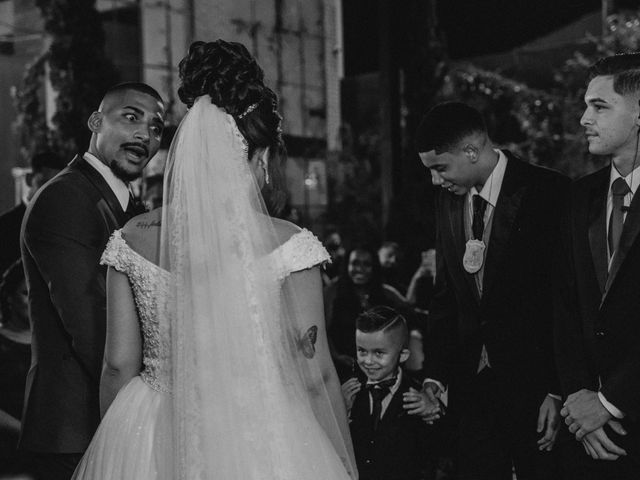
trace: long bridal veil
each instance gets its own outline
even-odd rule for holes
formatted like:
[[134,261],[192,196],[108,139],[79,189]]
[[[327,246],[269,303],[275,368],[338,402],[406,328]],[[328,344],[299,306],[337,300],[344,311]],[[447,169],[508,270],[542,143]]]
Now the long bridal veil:
[[271,265],[272,253],[280,244],[271,219],[267,214],[259,189],[248,165],[247,146],[232,117],[213,104],[207,95],[198,99],[182,121],[170,149],[166,171],[161,239],[161,263],[172,274],[172,288],[168,300],[171,318],[173,411],[176,479],[256,480],[261,479],[318,479],[349,478],[335,469],[337,465],[355,477],[356,472],[350,440],[337,421],[318,365],[299,352],[300,327],[295,316],[297,299],[284,290]]

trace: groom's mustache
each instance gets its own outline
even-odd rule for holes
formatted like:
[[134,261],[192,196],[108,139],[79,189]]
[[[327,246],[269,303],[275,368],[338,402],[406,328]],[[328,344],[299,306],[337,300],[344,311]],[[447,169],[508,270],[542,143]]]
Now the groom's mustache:
[[121,144],[121,147],[125,149],[130,149],[134,151],[136,153],[140,155],[148,156],[149,155],[149,151],[147,146],[143,143],[135,142],[128,142]]

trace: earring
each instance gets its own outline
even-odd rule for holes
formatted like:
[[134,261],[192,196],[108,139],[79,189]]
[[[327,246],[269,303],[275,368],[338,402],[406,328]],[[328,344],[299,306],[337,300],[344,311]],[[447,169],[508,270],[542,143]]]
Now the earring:
[[268,161],[266,155],[266,150],[265,153],[261,161],[262,168],[264,169],[265,176],[264,174],[264,180],[266,185],[269,185],[270,181],[268,167]]

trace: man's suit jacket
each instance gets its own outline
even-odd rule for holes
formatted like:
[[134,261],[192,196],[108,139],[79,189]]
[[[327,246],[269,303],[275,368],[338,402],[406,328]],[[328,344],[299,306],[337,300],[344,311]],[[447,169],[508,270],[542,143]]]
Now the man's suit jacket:
[[359,391],[355,398],[350,414],[350,427],[359,474],[361,480],[409,480],[422,478],[419,474],[425,467],[430,453],[427,448],[428,432],[426,424],[417,415],[409,415],[403,407],[403,393],[408,392],[410,387],[418,390],[422,387],[417,384],[405,373],[398,389],[393,396],[379,423],[377,430],[373,431],[373,422],[370,410],[369,392],[364,388]]
[[569,180],[557,172],[527,164],[505,150],[508,160],[498,200],[493,213],[492,225],[484,266],[483,293],[480,298],[473,275],[464,270],[462,260],[465,249],[464,219],[466,196],[457,196],[443,190],[439,192],[436,202],[437,254],[437,286],[430,313],[433,330],[427,341],[425,375],[451,385],[457,391],[469,389],[476,375],[483,345],[485,345],[493,372],[502,381],[501,395],[536,396],[538,405],[547,393],[558,391],[552,348],[552,292],[551,287],[553,252],[558,246],[560,213],[559,206],[568,187]]
[[623,423],[628,432],[627,438],[621,439],[621,446],[640,455],[640,313],[640,194],[634,196],[626,217],[618,250],[608,270],[606,218],[610,173],[610,167],[606,167],[573,183],[566,213],[563,240],[563,258],[557,297],[556,344],[557,362],[563,393],[568,395],[584,388],[594,391],[601,390],[606,399],[627,415]]
[[77,157],[62,172],[38,192],[29,204],[22,227],[21,239],[22,255],[27,279],[32,338],[32,363],[27,379],[20,445],[22,449],[39,452],[62,453],[77,453],[85,450],[99,423],[99,386],[105,339],[106,307],[105,289],[106,268],[98,263],[111,233],[123,225],[127,217],[115,195],[102,176],[81,157]]
[[21,202],[17,205],[0,215],[0,238],[2,246],[0,248],[0,277],[14,263],[20,259],[20,233],[21,225],[26,209],[25,203]]

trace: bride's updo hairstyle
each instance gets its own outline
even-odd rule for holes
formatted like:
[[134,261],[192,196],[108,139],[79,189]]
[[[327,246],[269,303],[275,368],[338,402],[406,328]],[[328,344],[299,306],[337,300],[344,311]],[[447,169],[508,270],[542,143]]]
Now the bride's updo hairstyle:
[[270,179],[269,184],[264,186],[263,193],[267,207],[274,216],[283,209],[286,198],[282,169],[286,158],[286,150],[282,140],[281,117],[277,109],[278,100],[276,94],[264,84],[264,72],[246,48],[240,43],[217,40],[207,43],[199,41],[192,43],[186,56],[179,62],[179,73],[181,84],[178,90],[179,99],[190,108],[198,97],[208,94],[216,106],[223,109],[234,118],[239,130],[247,142],[249,160],[258,149],[269,148],[268,174]]

